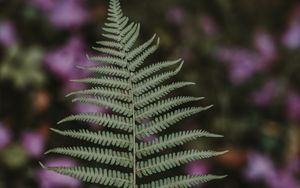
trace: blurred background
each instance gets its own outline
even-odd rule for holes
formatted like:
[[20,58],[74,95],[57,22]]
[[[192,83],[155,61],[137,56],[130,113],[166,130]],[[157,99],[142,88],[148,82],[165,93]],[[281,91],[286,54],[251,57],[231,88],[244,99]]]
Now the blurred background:
[[[180,173],[197,174],[205,173],[228,174],[226,179],[195,186],[203,188],[300,188],[300,73],[300,2],[293,0],[205,0],[199,1],[165,0],[156,1],[144,0],[122,0],[124,13],[134,21],[142,23],[141,43],[156,33],[161,37],[161,47],[154,57],[159,60],[174,59],[181,56],[185,61],[182,71],[176,76],[176,80],[194,81],[198,84],[194,87],[188,88],[181,92],[195,96],[203,96],[207,98],[201,104],[214,104],[213,108],[196,116],[180,123],[176,130],[182,126],[190,129],[199,128],[226,136],[222,139],[200,139],[196,142],[189,143],[186,148],[230,150],[229,154],[209,160],[197,161],[173,170],[172,174]],[[91,48],[101,37],[101,27],[104,23],[108,4],[106,0],[0,0],[0,188],[96,188],[100,186],[83,184],[73,179],[42,170],[37,162],[42,160],[45,165],[74,165],[80,162],[63,156],[44,156],[44,151],[58,145],[77,145],[74,140],[59,136],[49,131],[50,127],[59,128],[55,123],[70,113],[102,110],[93,106],[74,104],[64,95],[71,91],[88,87],[85,85],[72,83],[68,80],[86,75],[74,65],[89,63],[86,58],[86,54],[92,53]]]

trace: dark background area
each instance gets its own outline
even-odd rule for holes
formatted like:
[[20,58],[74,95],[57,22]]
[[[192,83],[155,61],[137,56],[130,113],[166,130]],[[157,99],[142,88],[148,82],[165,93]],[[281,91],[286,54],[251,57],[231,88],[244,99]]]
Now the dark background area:
[[[122,0],[123,12],[133,20],[141,23],[141,31],[140,42],[145,41],[155,33],[161,38],[161,46],[152,59],[159,60],[170,60],[182,57],[185,61],[182,71],[176,76],[176,80],[192,81],[198,85],[181,90],[179,94],[186,94],[205,97],[201,105],[214,104],[214,107],[180,123],[174,129],[182,127],[189,129],[198,128],[224,135],[224,138],[212,139],[202,139],[188,144],[185,148],[230,150],[226,155],[212,159],[193,162],[181,168],[176,168],[168,173],[173,174],[185,173],[192,174],[213,173],[230,175],[225,179],[211,182],[194,187],[209,188],[300,188],[300,163],[299,159],[300,135],[300,2],[295,0],[204,0],[200,1],[166,0],[155,1],[143,0]],[[87,63],[86,54],[93,54],[91,48],[101,37],[101,28],[105,20],[108,1],[100,0],[0,0],[0,188],[55,188],[82,187],[95,188],[100,186],[82,184],[74,180],[41,169],[37,161],[42,161],[47,165],[74,165],[79,162],[65,157],[42,154],[48,149],[62,144],[75,145],[75,140],[59,136],[49,131],[49,127],[60,128],[56,123],[70,113],[102,110],[93,106],[74,104],[65,96],[68,92],[86,87],[85,85],[72,83],[68,81],[86,74],[74,66]]]

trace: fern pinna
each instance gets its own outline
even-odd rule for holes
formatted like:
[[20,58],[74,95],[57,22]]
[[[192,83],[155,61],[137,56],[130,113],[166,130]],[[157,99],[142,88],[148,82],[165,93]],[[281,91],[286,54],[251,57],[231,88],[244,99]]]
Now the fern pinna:
[[[186,175],[164,178],[147,183],[144,179],[149,176],[155,175],[192,161],[220,155],[225,152],[188,150],[177,152],[166,152],[166,149],[171,149],[201,137],[221,137],[217,135],[200,130],[184,131],[169,134],[164,134],[150,141],[144,141],[146,136],[157,135],[181,120],[211,107],[182,107],[183,105],[203,99],[188,96],[170,97],[169,94],[178,89],[195,84],[190,82],[175,82],[163,85],[163,83],[178,73],[183,65],[183,60],[165,61],[149,65],[145,65],[146,58],[157,50],[159,45],[159,39],[155,35],[139,46],[135,46],[140,30],[140,25],[129,21],[128,17],[124,16],[121,9],[119,0],[110,0],[107,22],[104,27],[103,41],[96,42],[100,46],[93,49],[102,54],[98,56],[88,57],[90,61],[99,62],[99,66],[87,67],[78,67],[92,73],[96,73],[94,77],[87,77],[72,81],[85,83],[95,86],[90,89],[72,92],[68,96],[74,96],[73,101],[108,107],[112,111],[108,113],[82,113],[69,116],[60,121],[59,124],[72,121],[78,121],[96,124],[107,128],[98,132],[87,129],[75,130],[63,130],[52,129],[55,133],[92,143],[91,147],[82,146],[68,147],[60,147],[49,150],[47,153],[61,154],[89,161],[93,161],[99,165],[90,167],[86,166],[66,167],[44,167],[50,170],[88,182],[108,186],[130,188],[184,188],[215,179],[223,178],[225,176],[205,175]],[[162,73],[162,69],[177,65],[175,70]],[[105,168],[100,164],[111,165],[110,169]]]

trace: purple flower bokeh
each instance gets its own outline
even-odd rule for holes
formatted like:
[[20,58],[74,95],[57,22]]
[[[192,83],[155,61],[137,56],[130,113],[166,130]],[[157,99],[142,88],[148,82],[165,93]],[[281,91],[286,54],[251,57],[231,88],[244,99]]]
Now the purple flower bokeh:
[[56,26],[62,28],[72,28],[81,26],[87,19],[88,15],[88,14],[83,5],[83,1],[81,0],[67,0],[69,1],[63,0],[31,0],[31,4],[36,7],[44,11],[47,16],[52,23]]
[[286,113],[287,117],[291,120],[299,120],[300,118],[300,95],[296,92],[292,90],[289,90],[287,94],[286,101]]
[[80,113],[86,113],[90,112],[97,113],[103,113],[108,111],[109,110],[104,107],[99,106],[91,104],[79,103],[78,102],[75,106],[75,112]]
[[5,21],[0,22],[0,44],[4,45],[5,47],[9,47],[15,44],[16,44],[17,40],[15,28],[12,22],[7,20]]
[[37,7],[42,10],[44,11],[48,11],[52,9],[54,6],[57,0],[30,0],[30,2],[33,6]]
[[200,17],[199,22],[200,27],[203,31],[206,34],[210,36],[212,36],[218,33],[219,29],[214,19],[211,17],[207,15]]
[[284,166],[280,168],[275,168],[275,167],[271,159],[267,156],[257,152],[250,152],[248,156],[248,164],[244,172],[246,179],[250,180],[251,181],[262,181],[266,183],[267,187],[272,188],[295,188],[299,187],[300,182],[296,179],[294,175],[299,171],[299,166],[298,166],[296,171],[294,168],[290,168],[290,163],[286,164],[286,167]]
[[169,9],[166,15],[166,19],[169,23],[180,26],[181,25],[183,24],[185,20],[185,15],[186,17],[184,10],[180,7],[173,7]]
[[12,132],[0,122],[0,150],[7,146],[11,141],[12,137]]
[[[77,180],[73,178],[68,176],[64,176],[46,169],[38,169],[36,172],[36,176],[38,181],[40,185],[40,187],[47,188],[54,188],[63,187],[67,188],[67,187],[71,188],[75,188],[80,187],[81,183]],[[50,167],[62,166],[67,167],[71,167],[76,165],[76,163],[74,160],[67,158],[53,158],[45,162],[45,166]]]
[[266,64],[267,67],[268,65],[269,62],[270,64],[275,60],[277,56],[277,52],[275,43],[273,37],[267,32],[263,30],[259,30],[254,34],[253,39],[253,44],[258,53],[259,53]]
[[267,70],[274,62],[276,58],[276,52],[275,45],[271,36],[267,33],[262,31],[256,33],[253,40],[255,49],[251,49],[235,47],[222,47],[217,50],[216,55],[217,59],[224,63],[227,67],[229,72],[229,78],[232,83],[236,85],[241,84],[245,82],[257,73],[263,71]]
[[89,74],[87,72],[77,68],[76,65],[89,65],[92,63],[87,60],[85,53],[85,45],[83,41],[80,37],[76,35],[71,38],[67,41],[65,45],[59,48],[49,51],[45,56],[44,62],[49,69],[59,78],[63,81],[65,91],[69,91],[75,89],[81,89],[85,88],[85,85],[81,83],[70,82],[71,79],[77,79],[84,76],[86,76]]
[[299,188],[299,182],[297,182],[294,178],[289,172],[282,170],[277,170],[273,175],[269,177],[265,180],[267,185],[271,188]]
[[207,162],[206,162],[202,160],[197,160],[192,162],[191,162],[186,165],[185,165],[184,169],[187,174],[191,175],[195,175],[204,174],[208,172],[209,170],[209,168]]
[[80,0],[68,0],[70,1],[63,0],[59,0],[49,12],[48,15],[50,20],[55,26],[64,28],[77,27],[81,25],[86,21],[87,17],[87,13],[85,9],[83,8],[82,1]]
[[268,80],[262,87],[252,93],[252,97],[251,98],[253,99],[253,103],[260,106],[266,106],[270,104],[276,95],[276,82],[273,80]]
[[275,170],[275,169],[271,160],[269,157],[256,152],[250,152],[248,155],[248,164],[245,170],[245,177],[249,180],[253,181],[262,180],[266,178],[274,176]]
[[282,38],[282,42],[287,48],[294,49],[300,47],[300,4],[296,5],[298,6],[295,6],[290,16],[289,22],[286,31],[283,33]]
[[145,142],[149,142],[157,138],[157,135],[149,135],[151,136],[147,136],[143,138],[144,143]]
[[253,51],[247,49],[237,48],[220,48],[217,52],[217,58],[224,63],[228,68],[230,81],[234,84],[237,85],[241,84],[246,81],[250,78],[257,72],[260,70],[264,63],[261,58],[259,54]]
[[45,145],[45,141],[44,137],[41,133],[34,131],[29,131],[31,132],[27,132],[23,133],[22,137],[21,138],[21,143],[22,145],[25,149],[29,156],[30,155],[32,157],[37,158],[41,156],[43,154]]

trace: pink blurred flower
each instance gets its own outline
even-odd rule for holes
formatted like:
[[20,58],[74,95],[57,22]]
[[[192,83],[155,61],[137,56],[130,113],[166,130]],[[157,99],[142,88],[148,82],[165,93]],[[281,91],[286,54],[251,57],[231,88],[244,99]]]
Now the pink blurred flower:
[[294,120],[299,120],[300,118],[300,95],[294,91],[293,90],[289,90],[287,94],[286,103],[286,114],[289,119]]
[[202,160],[196,160],[191,162],[186,165],[185,165],[184,169],[187,174],[191,175],[195,175],[204,174],[208,172],[209,168],[207,162],[206,162]]
[[230,81],[234,84],[238,85],[243,83],[249,79],[254,75],[259,72],[266,71],[274,62],[277,57],[276,52],[276,48],[272,36],[268,33],[264,31],[260,30],[255,33],[253,37],[253,45],[256,49],[251,49],[236,47],[222,47],[216,50],[216,55],[217,59],[224,63],[227,67],[229,71],[229,75]]
[[[73,178],[66,176],[61,175],[51,171],[44,169],[40,169],[36,171],[36,176],[38,181],[40,185],[40,187],[47,188],[56,188],[60,187],[71,188],[75,188],[80,187],[81,183],[77,180]],[[74,160],[67,158],[55,158],[47,161],[46,160],[45,166],[50,167],[62,166],[67,167],[71,167],[76,165],[76,163]]]
[[30,2],[33,6],[37,7],[42,10],[44,11],[48,11],[52,9],[50,8],[53,8],[55,4],[58,1],[56,0],[30,0]]
[[15,28],[12,22],[8,21],[2,21],[4,22],[0,22],[0,43],[4,45],[6,47],[8,47],[15,44],[17,42],[16,31],[15,33]]
[[103,113],[108,111],[109,110],[104,107],[99,106],[91,104],[77,103],[76,102],[75,108],[75,112],[80,113],[90,113],[88,112],[101,113],[99,112]]
[[272,63],[276,58],[276,47],[274,41],[274,40],[270,34],[265,31],[261,30],[260,30],[256,32],[253,37],[254,46],[256,49],[260,54],[266,63]]
[[21,143],[22,145],[25,149],[28,154],[32,157],[33,157],[37,158],[41,156],[44,151],[45,143],[45,141],[43,136],[41,133],[34,131],[30,131],[32,132],[27,132],[23,133],[22,137],[21,138]]
[[7,146],[11,141],[12,135],[11,131],[7,128],[0,122],[0,150]]
[[229,72],[229,77],[232,83],[238,85],[246,81],[251,77],[259,70],[263,63],[263,62],[258,53],[252,51],[247,49],[235,48],[220,48],[217,52],[217,58],[221,61],[227,65]]
[[83,8],[82,1],[80,0],[67,0],[69,1],[63,0],[56,0],[56,2],[54,6],[48,13],[49,18],[52,23],[57,26],[60,27],[64,28],[77,27],[83,24],[87,18],[87,13],[85,9]]
[[266,182],[269,187],[272,188],[299,188],[299,182],[297,182],[295,178],[288,172],[280,170],[277,171],[271,176],[267,178],[266,177]]
[[144,136],[143,141],[148,142],[149,142],[155,139],[156,137],[157,139],[157,135],[151,135],[146,137],[145,138]]
[[82,39],[78,36],[74,36],[68,40],[65,45],[61,47],[48,52],[45,56],[44,61],[47,67],[56,74],[59,78],[63,80],[64,86],[65,91],[69,91],[75,89],[81,89],[85,88],[85,85],[81,83],[70,82],[71,79],[77,79],[84,76],[88,76],[87,72],[77,68],[76,65],[91,65],[91,62],[88,61],[85,52],[85,45]]
[[290,16],[289,21],[287,28],[282,37],[282,42],[287,48],[294,49],[300,47],[300,4],[298,4],[298,5],[294,7]]
[[180,7],[171,7],[173,8],[169,9],[166,15],[166,17],[167,21],[173,24],[178,25],[182,25],[184,23],[185,19],[185,14],[184,10]]
[[[109,112],[109,109],[106,108],[102,106],[98,106],[93,104],[86,104],[77,102],[77,103],[73,105],[74,107],[73,106],[73,111],[76,113],[102,113]],[[104,127],[97,125],[99,124],[88,123],[92,128],[98,130],[103,128]]]
[[245,176],[248,180],[252,181],[256,181],[258,180],[263,181],[271,188],[295,188],[299,187],[299,183],[294,176],[296,173],[288,168],[282,167],[284,168],[275,168],[275,167],[271,159],[267,156],[257,152],[251,152],[248,156],[248,164],[244,172],[245,172]]
[[[255,74],[262,71],[266,70],[271,64],[271,60],[270,58],[266,58],[265,54],[260,53],[254,50],[243,48],[219,48],[217,51],[216,55],[217,59],[224,63],[228,67],[230,80],[233,84],[238,85],[243,83],[249,79]],[[261,47],[260,45],[261,50],[266,50]]]
[[219,29],[214,19],[211,17],[207,15],[203,16],[202,16],[199,21],[199,24],[202,30],[208,35],[216,35],[214,34],[218,33]]
[[260,106],[266,106],[270,104],[276,95],[276,82],[274,80],[270,80],[265,83],[264,84],[263,86],[253,93],[252,94],[253,103]]
[[81,38],[77,36],[73,36],[73,37],[69,39],[63,47],[56,49],[53,50],[48,53],[45,58],[45,62],[48,67],[60,77],[62,78],[69,79],[75,73],[77,69],[75,66],[80,63],[84,61],[86,61],[86,57],[84,53],[84,43]]
[[268,177],[270,177],[274,176],[275,172],[275,169],[271,160],[269,157],[264,155],[260,153],[254,152],[250,152],[248,155],[248,164],[245,170],[245,175],[248,180],[262,180]]
[[34,6],[40,9],[45,12],[45,13],[49,18],[49,19],[55,26],[63,28],[72,28],[81,26],[86,20],[88,15],[83,5],[83,1],[81,0],[31,0],[30,3]]
[[290,159],[286,165],[285,166],[285,170],[290,172],[293,173],[298,173],[300,170],[300,158],[294,157],[292,158],[290,158]]

